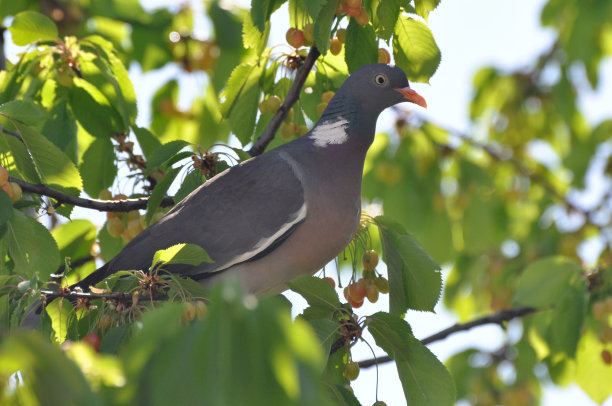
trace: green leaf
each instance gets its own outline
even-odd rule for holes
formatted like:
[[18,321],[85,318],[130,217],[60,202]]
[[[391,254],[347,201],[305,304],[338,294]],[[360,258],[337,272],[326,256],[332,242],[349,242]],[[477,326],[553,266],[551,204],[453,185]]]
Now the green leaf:
[[83,155],[80,167],[80,171],[83,178],[83,187],[86,193],[93,198],[97,198],[102,190],[108,188],[112,185],[117,174],[117,168],[115,164],[115,151],[112,143],[109,138],[96,138],[89,146]]
[[236,67],[232,72],[226,86],[222,92],[221,95],[223,102],[220,107],[221,112],[223,117],[228,117],[238,96],[248,77],[257,65],[250,63],[245,63]]
[[155,187],[152,192],[147,203],[147,212],[145,218],[147,225],[149,225],[162,200],[165,197],[168,190],[174,180],[182,168],[178,167],[169,169]]
[[553,256],[540,259],[527,266],[523,271],[520,277],[518,287],[513,300],[517,305],[529,306],[540,308],[555,305],[563,297],[570,287],[572,280],[580,277],[581,273],[581,269],[579,265],[573,261],[564,257],[558,256]]
[[[317,18],[314,19],[314,38],[316,46],[323,56],[326,54],[329,48],[331,30],[335,15],[336,1],[332,0],[328,0],[326,4],[321,8]],[[310,6],[310,1],[306,3]]]
[[102,338],[100,346],[100,353],[112,354],[116,354],[124,342],[131,336],[132,330],[130,324],[124,324],[117,327],[113,328],[106,332]]
[[82,219],[77,219],[60,225],[54,228],[51,232],[53,237],[57,243],[60,253],[61,258],[69,257],[73,260],[77,260],[82,259],[90,255],[91,248],[96,238],[97,228],[93,223],[88,220]]
[[307,12],[310,17],[315,21],[319,15],[322,8],[325,3],[334,3],[334,7],[336,2],[337,1],[331,0],[333,1],[323,0],[309,0],[304,2],[304,5]]
[[379,20],[378,29],[378,36],[382,39],[388,42],[393,32],[400,14],[400,5],[399,0],[386,0],[380,2],[376,11]]
[[287,286],[292,290],[304,297],[310,306],[321,306],[326,308],[330,311],[330,315],[342,306],[341,305],[336,292],[329,283],[320,278],[314,277],[310,275],[301,275],[287,282]]
[[175,203],[179,202],[196,189],[203,184],[206,180],[204,176],[200,170],[196,169],[186,175],[174,198]]
[[121,362],[117,357],[110,355],[106,355],[100,354],[93,350],[90,345],[84,342],[76,342],[66,350],[66,355],[80,367],[90,384],[95,388],[99,388],[103,385],[106,388],[110,388],[117,389],[125,386],[125,378]]
[[340,336],[338,332],[340,326],[339,322],[333,320],[325,319],[317,319],[313,320],[309,320],[308,322],[313,329],[319,340],[323,348],[323,354],[328,355],[330,351],[332,345]]
[[208,13],[212,22],[215,35],[215,43],[223,50],[240,49],[242,46],[242,25],[241,16],[231,12],[227,9],[219,6],[218,2],[212,2],[208,9]]
[[10,153],[14,161],[18,171],[22,178],[28,182],[37,184],[41,182],[39,175],[36,170],[36,168],[27,149],[23,143],[15,137],[6,134],[0,133],[0,137],[5,141],[7,148],[2,148],[4,153]]
[[348,67],[349,73],[364,65],[369,64],[376,63],[378,59],[378,42],[373,27],[370,25],[362,26],[357,23],[355,19],[351,18],[346,32],[345,55],[345,60]]
[[236,135],[243,145],[249,143],[255,127],[255,122],[257,114],[260,94],[260,79],[265,69],[265,63],[260,65],[247,64],[240,65],[232,72],[226,88],[223,93],[225,100],[222,105],[222,111],[224,116],[229,117],[230,124],[232,132]]
[[33,102],[22,100],[14,100],[0,105],[0,113],[5,114],[13,119],[29,125],[36,125],[44,120],[45,112],[43,108]]
[[[9,336],[2,342],[0,349],[0,373],[7,377],[19,371],[20,376],[24,377],[11,393],[3,392],[3,400],[10,396],[8,404],[37,404],[58,405],[65,404],[98,406],[104,404],[100,394],[94,394],[82,373],[74,362],[68,359],[65,354],[58,346],[51,343],[38,332],[19,332],[21,333]],[[22,402],[28,398],[31,402]]]
[[8,252],[15,265],[14,272],[28,278],[32,277],[35,272],[38,272],[40,280],[47,280],[50,274],[56,271],[60,263],[59,251],[56,243],[47,229],[33,218],[29,217],[18,211],[14,210],[13,214],[7,223]]
[[48,112],[48,117],[44,122],[41,132],[48,139],[61,150],[74,162],[78,162],[79,147],[77,137],[78,125],[68,106],[67,90],[61,97],[55,99],[53,104]]
[[162,167],[162,166],[182,149],[190,144],[186,141],[178,140],[174,140],[160,146],[153,151],[150,155],[149,160],[147,164],[147,171],[150,173],[153,169]]
[[415,0],[415,9],[417,14],[422,17],[426,22],[428,19],[429,12],[433,11],[439,4],[441,0]]
[[419,82],[429,83],[429,79],[433,76],[439,65],[441,60],[441,53],[428,26],[421,22],[405,16],[400,16],[397,22],[394,33],[393,42],[394,58],[396,65],[402,69],[406,74],[409,80]]
[[270,15],[283,4],[287,0],[251,0],[251,17],[255,25],[259,29],[260,33],[264,31],[266,22],[270,21]]
[[165,249],[156,251],[154,255],[152,263],[177,264],[183,264],[195,266],[199,265],[204,262],[210,263],[214,262],[209,256],[203,248],[195,244],[188,244],[180,243],[182,244],[177,244]]
[[402,314],[408,309],[432,311],[439,298],[442,284],[439,266],[424,250],[420,245],[407,234],[402,234],[392,229],[380,226],[385,262],[388,268],[390,291],[390,312],[396,314]]
[[112,43],[97,35],[93,35],[83,39],[83,41],[92,44],[103,58],[95,58],[94,63],[102,73],[107,82],[111,84],[117,99],[117,103],[120,108],[124,118],[124,124],[126,127],[135,121],[137,114],[136,96],[133,85],[129,77],[128,72],[123,63],[115,54]]
[[[315,334],[305,321],[298,319],[293,323],[288,307],[280,299],[271,297],[257,301],[246,299],[234,285],[225,284],[216,287],[211,298],[208,317],[179,330],[177,318],[155,323],[155,328],[149,327],[150,317],[142,320],[142,330],[124,353],[128,354],[127,364],[132,364],[133,357],[140,367],[134,373],[138,388],[126,402],[131,404],[164,405],[170,404],[191,405],[292,405],[296,404],[328,405],[323,396],[324,390],[319,378],[324,365],[324,356]],[[236,382],[241,382],[240,390],[236,390]],[[178,371],[171,375],[165,371]]]
[[264,37],[261,31],[255,26],[253,22],[250,14],[245,14],[243,19],[242,32],[242,36],[243,46],[246,48],[260,49],[264,41]]
[[391,314],[380,312],[366,318],[366,323],[370,332],[379,346],[395,361],[408,405],[432,405],[441,406],[454,404],[456,391],[452,377],[444,366],[429,349],[422,345],[412,334],[411,328],[403,319]]
[[332,395],[331,396],[334,401],[334,404],[338,406],[361,406],[361,404],[355,396],[353,392],[343,385],[335,384],[328,387]]
[[33,11],[22,11],[16,15],[10,27],[8,28],[12,35],[12,39],[15,44],[19,46],[24,46],[37,41],[42,41],[53,40],[58,37],[58,31],[54,22],[43,14]]
[[152,133],[148,129],[134,126],[133,131],[143,152],[144,156],[148,161],[154,151],[162,145],[158,138]]
[[176,274],[172,274],[172,278],[174,282],[178,284],[183,291],[189,294],[192,298],[196,298],[205,299],[209,297],[210,293],[208,289],[198,282],[193,279],[180,277]]
[[78,170],[72,160],[65,155],[61,150],[46,138],[32,128],[14,121],[14,124],[22,138],[24,143],[29,151],[35,166],[43,182],[48,185],[56,185],[66,188],[82,189],[82,181]]
[[10,198],[6,192],[2,190],[0,193],[0,226],[4,225],[13,215],[13,207],[12,202]]
[[564,353],[569,357],[574,357],[582,332],[587,310],[588,298],[586,287],[583,280],[579,280],[576,284],[572,285],[565,293],[554,308],[551,322],[546,335],[551,351]]
[[44,308],[51,320],[51,326],[54,332],[54,338],[57,343],[61,343],[65,341],[67,336],[69,327],[75,316],[74,308],[72,304],[68,299],[63,298],[59,298],[47,304]]
[[576,354],[576,361],[571,363],[575,368],[575,381],[596,403],[601,404],[612,395],[612,391],[609,383],[612,382],[612,369],[609,364],[602,362],[601,353],[605,350],[610,350],[609,343],[605,344],[601,340],[592,329],[587,329],[581,337]]
[[107,138],[114,134],[126,132],[127,128],[123,125],[123,121],[115,108],[110,103],[106,96],[92,84],[82,78],[74,77],[73,84],[69,90],[69,98],[70,106],[75,116],[83,128],[93,136]]

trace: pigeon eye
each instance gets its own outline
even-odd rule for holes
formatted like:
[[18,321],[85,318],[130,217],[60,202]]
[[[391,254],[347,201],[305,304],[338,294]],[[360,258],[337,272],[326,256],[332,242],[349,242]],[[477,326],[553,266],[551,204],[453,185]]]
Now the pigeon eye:
[[383,74],[377,74],[374,79],[375,83],[379,86],[383,86],[386,84],[387,80],[386,76]]

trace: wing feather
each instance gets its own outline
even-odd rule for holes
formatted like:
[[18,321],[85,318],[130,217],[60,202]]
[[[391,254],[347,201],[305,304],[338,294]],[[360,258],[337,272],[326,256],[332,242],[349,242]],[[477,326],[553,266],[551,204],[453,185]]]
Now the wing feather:
[[122,250],[108,265],[108,273],[126,269],[148,269],[155,251],[180,243],[192,243],[202,246],[215,262],[202,264],[198,266],[173,266],[171,271],[199,278],[205,277],[210,273],[220,271],[238,263],[251,260],[263,252],[279,245],[305,217],[307,209],[305,201],[303,185],[298,175],[295,163],[285,154],[271,152],[229,169],[201,186],[180,202],[159,221],[143,231]]

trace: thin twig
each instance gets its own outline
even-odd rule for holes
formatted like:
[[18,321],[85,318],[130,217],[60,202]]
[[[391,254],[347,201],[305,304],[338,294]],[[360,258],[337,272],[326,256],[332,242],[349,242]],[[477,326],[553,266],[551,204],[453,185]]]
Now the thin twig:
[[[522,317],[535,312],[539,310],[531,307],[519,307],[512,309],[502,310],[496,313],[489,315],[464,323],[459,323],[438,332],[421,340],[422,345],[427,345],[446,338],[451,335],[462,331],[466,331],[476,327],[488,324],[497,324],[501,325],[502,323],[518,317]],[[388,356],[383,356],[381,357],[365,360],[359,362],[359,366],[362,368],[366,368],[379,364],[394,361]]]
[[11,131],[6,129],[2,126],[0,126],[0,131],[8,135],[12,136],[16,138],[21,142],[23,143],[23,139],[21,136],[18,132]]
[[[146,209],[149,197],[113,201],[109,201],[94,199],[88,199],[69,195],[41,184],[33,184],[11,177],[9,181],[19,184],[24,191],[41,195],[47,196],[54,199],[63,204],[68,204],[100,211],[111,212],[127,212],[139,209]],[[160,207],[169,207],[174,205],[174,198],[167,196],[162,199]]]
[[314,46],[312,46],[302,66],[298,71],[295,79],[284,101],[279,109],[275,114],[262,134],[255,142],[248,152],[249,155],[254,156],[259,155],[263,153],[268,144],[272,141],[276,132],[280,126],[287,113],[298,99],[301,90],[315,62],[320,55],[319,50]]
[[0,26],[0,70],[6,70],[6,58],[4,50],[5,45],[4,40],[4,32],[5,32],[7,28],[2,26],[1,28]]

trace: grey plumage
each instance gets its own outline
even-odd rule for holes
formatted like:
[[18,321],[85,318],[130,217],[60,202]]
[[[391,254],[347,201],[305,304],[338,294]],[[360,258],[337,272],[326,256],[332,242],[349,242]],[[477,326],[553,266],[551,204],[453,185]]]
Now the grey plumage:
[[270,293],[283,291],[285,282],[301,274],[315,272],[341,252],[351,240],[358,227],[363,166],[366,153],[373,140],[377,117],[385,108],[403,101],[411,101],[424,106],[424,100],[408,88],[408,80],[399,68],[381,64],[365,66],[355,71],[337,92],[319,121],[309,133],[295,140],[225,171],[200,187],[179,203],[163,218],[142,232],[113,259],[78,284],[85,289],[117,271],[127,269],[149,269],[155,251],[179,243],[194,243],[203,247],[215,262],[194,267],[173,265],[169,270],[209,284],[221,277],[238,276],[249,291],[256,293]]

